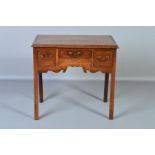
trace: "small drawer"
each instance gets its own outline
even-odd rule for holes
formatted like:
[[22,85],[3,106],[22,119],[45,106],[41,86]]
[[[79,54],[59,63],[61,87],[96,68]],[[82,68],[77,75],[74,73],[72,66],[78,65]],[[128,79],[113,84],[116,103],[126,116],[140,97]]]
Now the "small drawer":
[[53,53],[49,51],[48,52],[44,51],[46,52],[40,52],[39,55],[39,60],[42,61],[48,61],[52,60],[53,54]]
[[56,62],[56,49],[50,48],[39,48],[37,49],[38,53],[38,57],[39,65],[41,67],[48,67],[55,66]]
[[59,49],[59,58],[66,59],[90,59],[92,54],[91,50],[87,49]]
[[113,50],[101,49],[97,49],[99,50],[94,50],[93,55],[93,66],[97,68],[112,67],[113,61]]

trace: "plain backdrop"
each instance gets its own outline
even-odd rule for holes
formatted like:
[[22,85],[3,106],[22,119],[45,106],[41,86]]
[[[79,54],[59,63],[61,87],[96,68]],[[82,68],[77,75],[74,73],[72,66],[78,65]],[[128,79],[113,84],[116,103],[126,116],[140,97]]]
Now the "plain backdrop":
[[[63,34],[70,35],[74,34],[79,35],[112,35],[119,46],[117,57],[117,80],[155,80],[155,27],[129,26],[119,26],[121,27],[114,26],[110,26],[94,27],[90,26],[80,27],[62,27],[64,26],[56,27],[45,27],[40,27],[36,26],[26,27],[28,26],[22,27],[21,26],[15,27],[12,26],[8,27],[0,27],[0,79],[33,79],[33,52],[31,46],[34,39],[37,34]],[[45,75],[46,78],[55,79],[92,79],[96,80],[99,79],[103,79],[104,75],[100,73],[94,74],[89,73],[84,75],[82,69],[78,68],[69,68],[66,74],[62,73],[54,74],[56,73],[51,73]]]

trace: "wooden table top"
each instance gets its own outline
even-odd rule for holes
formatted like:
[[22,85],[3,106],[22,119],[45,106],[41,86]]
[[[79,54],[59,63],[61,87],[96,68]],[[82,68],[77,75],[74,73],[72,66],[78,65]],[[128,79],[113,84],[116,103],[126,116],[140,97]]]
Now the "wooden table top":
[[32,45],[32,47],[69,47],[88,48],[118,48],[118,46],[112,36],[104,35],[37,35]]

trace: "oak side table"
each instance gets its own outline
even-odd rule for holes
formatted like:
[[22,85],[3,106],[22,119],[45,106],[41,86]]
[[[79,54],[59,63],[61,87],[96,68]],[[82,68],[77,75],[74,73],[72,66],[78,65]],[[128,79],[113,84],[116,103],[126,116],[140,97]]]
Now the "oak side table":
[[39,101],[43,103],[43,90],[42,73],[47,73],[48,71],[59,72],[61,71],[66,72],[67,68],[71,66],[74,67],[81,67],[85,73],[88,71],[95,73],[99,71],[105,73],[104,97],[103,101],[107,103],[108,92],[109,74],[111,74],[110,97],[109,115],[109,119],[113,119],[114,107],[115,80],[116,68],[116,54],[118,47],[112,36],[94,35],[37,35],[32,45],[33,49],[34,65],[34,119],[37,120],[39,119]]

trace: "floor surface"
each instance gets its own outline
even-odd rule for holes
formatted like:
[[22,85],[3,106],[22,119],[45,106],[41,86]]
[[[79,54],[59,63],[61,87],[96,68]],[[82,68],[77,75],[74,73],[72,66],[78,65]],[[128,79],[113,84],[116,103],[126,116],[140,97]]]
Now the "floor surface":
[[53,128],[64,129],[72,129],[76,128],[81,129],[101,129],[105,128],[112,129],[122,128],[120,129],[137,128],[155,128],[155,83],[151,82],[116,82],[115,109],[115,115],[114,120],[110,121],[108,118],[109,107],[109,103],[103,103],[102,98],[103,100],[104,81],[44,81],[44,96],[45,102],[39,104],[40,108],[40,121],[33,121],[33,81],[19,81],[0,81],[0,128],[12,128],[10,129],[18,128],[22,129],[28,128],[32,129],[34,128],[49,129]]

